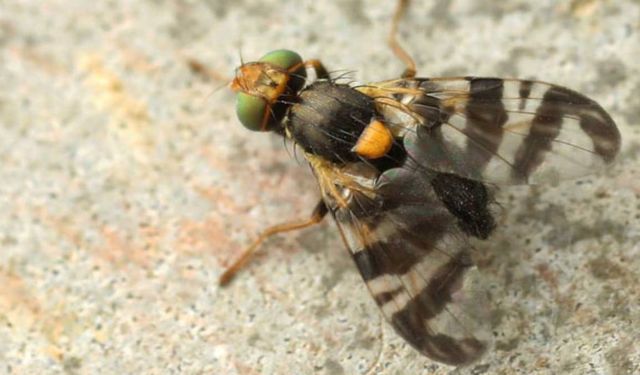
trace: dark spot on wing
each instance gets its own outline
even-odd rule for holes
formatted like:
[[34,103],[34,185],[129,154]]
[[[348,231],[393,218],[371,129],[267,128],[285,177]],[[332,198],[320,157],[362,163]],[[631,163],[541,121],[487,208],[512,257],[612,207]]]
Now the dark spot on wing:
[[480,182],[468,179],[451,174],[440,173],[432,180],[431,184],[436,194],[448,209],[458,220],[458,224],[463,231],[468,234],[485,240],[491,233],[495,227],[495,221],[489,209],[490,197],[485,185]]
[[520,83],[519,93],[520,101],[519,105],[519,109],[522,110],[526,107],[526,102],[531,92],[532,85],[532,81],[524,80],[523,79]]
[[465,160],[472,164],[475,170],[482,171],[496,153],[502,140],[503,132],[503,125],[508,121],[508,116],[502,101],[504,85],[503,79],[487,78],[469,78],[470,84],[470,91],[465,113],[467,119],[467,123],[463,131],[467,138],[465,153]]

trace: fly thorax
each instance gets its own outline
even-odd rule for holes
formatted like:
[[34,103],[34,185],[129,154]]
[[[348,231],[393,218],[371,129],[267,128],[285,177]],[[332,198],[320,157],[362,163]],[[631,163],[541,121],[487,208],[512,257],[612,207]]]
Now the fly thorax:
[[346,162],[358,160],[359,156],[354,149],[360,137],[369,124],[376,118],[375,104],[373,99],[346,85],[342,85],[321,81],[313,84],[304,89],[297,99],[297,103],[291,106],[286,127],[293,140],[307,152],[317,155],[334,162]]

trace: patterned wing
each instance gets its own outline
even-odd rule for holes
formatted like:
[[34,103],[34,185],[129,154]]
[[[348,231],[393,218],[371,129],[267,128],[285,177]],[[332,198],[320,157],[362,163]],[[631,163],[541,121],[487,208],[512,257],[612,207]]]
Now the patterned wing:
[[[488,328],[488,296],[479,287],[478,272],[471,259],[471,246],[465,241],[466,235],[459,227],[459,218],[452,214],[435,187],[443,181],[438,181],[439,175],[405,166],[391,169],[368,182],[369,188],[355,189],[322,178],[324,172],[316,168],[327,205],[335,218],[345,242],[370,292],[386,318],[398,333],[417,350],[434,360],[453,365],[465,365],[480,357],[489,345],[490,335]],[[328,184],[336,186],[337,191],[329,193],[332,188]]]
[[612,161],[620,149],[620,135],[614,122],[599,104],[581,94],[563,87],[535,81],[469,77],[463,78],[420,79],[387,81],[358,89],[377,99],[379,109],[404,137],[404,146],[411,157],[429,169],[487,182],[503,184],[539,183],[582,176]]

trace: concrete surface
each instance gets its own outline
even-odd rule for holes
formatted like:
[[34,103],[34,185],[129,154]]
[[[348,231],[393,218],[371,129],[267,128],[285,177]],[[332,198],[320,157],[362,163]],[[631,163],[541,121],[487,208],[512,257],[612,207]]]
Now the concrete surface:
[[98,1],[27,0],[0,2],[0,347],[0,373],[11,374],[421,374],[640,374],[640,244],[640,4],[635,0],[503,1],[444,0],[416,2],[401,27],[404,45],[416,56],[421,76],[442,76],[463,74],[532,77],[569,86],[597,99],[617,120],[625,142],[617,165],[583,179],[546,187],[500,190],[501,226],[491,241],[477,244],[482,271],[497,308],[492,323],[496,347],[481,360],[468,368],[456,369],[434,363],[413,351],[385,325],[331,223],[269,241],[256,261],[226,289],[216,285],[218,275],[262,227],[309,212],[318,192],[306,166],[292,160],[280,139],[246,132],[235,119],[233,97],[218,80],[204,78],[187,67],[189,57],[204,62],[221,77],[231,77],[241,54],[248,61],[276,48],[292,48],[308,58],[321,57],[331,70],[351,71],[354,80],[365,82],[396,77],[403,68],[384,43],[394,5],[392,1],[221,1]]

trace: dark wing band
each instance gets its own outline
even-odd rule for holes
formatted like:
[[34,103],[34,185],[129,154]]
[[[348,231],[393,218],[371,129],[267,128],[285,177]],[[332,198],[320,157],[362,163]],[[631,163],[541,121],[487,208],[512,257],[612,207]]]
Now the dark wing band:
[[478,272],[470,257],[471,248],[465,240],[466,235],[458,229],[456,217],[452,215],[433,190],[431,176],[424,172],[405,167],[388,170],[377,179],[372,194],[342,188],[348,205],[343,208],[330,197],[326,199],[355,262],[374,299],[395,330],[411,345],[429,358],[452,365],[468,364],[481,356],[489,345],[488,320],[488,297],[479,287]]
[[[411,124],[405,120],[396,122],[396,126],[404,132],[404,144],[410,156],[427,168],[485,182],[504,184],[538,183],[586,175],[612,161],[620,150],[620,135],[614,122],[599,104],[581,94],[563,87],[535,81],[469,77],[463,78],[396,80],[366,86],[365,91],[379,97],[391,97],[401,103],[419,122]],[[397,107],[380,105],[381,112],[391,119],[396,118]]]

